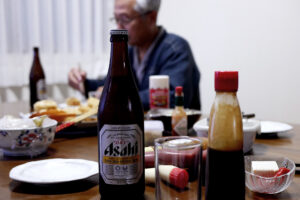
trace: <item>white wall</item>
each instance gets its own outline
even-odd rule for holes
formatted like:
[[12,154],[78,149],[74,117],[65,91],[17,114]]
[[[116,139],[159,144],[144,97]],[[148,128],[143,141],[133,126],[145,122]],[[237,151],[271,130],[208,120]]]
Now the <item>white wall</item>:
[[274,120],[300,124],[300,108],[299,104],[300,96],[300,77],[300,11],[300,0],[295,0],[178,0],[163,0],[158,21],[170,32],[176,33],[186,38],[190,43],[197,63],[202,74],[201,83],[201,96],[203,113],[209,113],[214,97],[214,70],[239,70],[239,89],[238,96],[242,111],[249,113],[254,112],[259,119]]

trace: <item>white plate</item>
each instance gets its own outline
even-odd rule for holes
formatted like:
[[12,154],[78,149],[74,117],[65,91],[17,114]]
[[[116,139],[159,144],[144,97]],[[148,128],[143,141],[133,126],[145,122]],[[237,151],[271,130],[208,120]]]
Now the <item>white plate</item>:
[[19,181],[28,183],[41,184],[49,184],[66,182],[84,179],[89,177],[98,173],[98,163],[94,161],[90,161],[81,159],[48,159],[46,160],[34,161],[19,165],[15,167],[10,171],[9,176],[11,179]]
[[261,121],[261,134],[274,133],[280,133],[289,131],[293,129],[293,127],[288,124],[279,122],[269,121]]

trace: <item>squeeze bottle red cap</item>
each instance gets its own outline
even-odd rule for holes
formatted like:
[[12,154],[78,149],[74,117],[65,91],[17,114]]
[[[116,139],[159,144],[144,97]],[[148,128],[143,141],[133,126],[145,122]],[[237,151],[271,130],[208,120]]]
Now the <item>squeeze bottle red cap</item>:
[[222,92],[236,92],[238,89],[238,71],[215,71],[215,91]]

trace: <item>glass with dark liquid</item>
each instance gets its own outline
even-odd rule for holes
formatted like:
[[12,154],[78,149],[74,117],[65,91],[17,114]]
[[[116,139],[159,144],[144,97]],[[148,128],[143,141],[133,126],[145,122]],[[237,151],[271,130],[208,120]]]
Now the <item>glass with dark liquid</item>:
[[240,109],[236,94],[238,87],[238,72],[215,72],[215,85],[216,95],[214,103],[211,110],[210,117],[208,137],[208,147],[206,163],[206,170],[205,187],[206,185],[205,199],[208,200],[227,199],[234,200],[241,200],[245,199],[245,174],[243,148],[243,137],[242,118]]

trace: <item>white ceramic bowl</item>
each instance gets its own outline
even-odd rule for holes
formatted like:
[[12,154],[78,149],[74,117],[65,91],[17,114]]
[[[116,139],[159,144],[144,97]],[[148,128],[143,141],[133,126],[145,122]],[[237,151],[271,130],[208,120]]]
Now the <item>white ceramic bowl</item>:
[[46,151],[48,147],[54,140],[57,121],[53,120],[49,118],[46,118],[43,123],[42,127],[30,127],[28,128],[16,125],[11,127],[0,126],[0,149],[3,149],[4,155],[11,156],[36,156]]
[[[243,119],[243,128],[244,138],[243,149],[244,153],[246,153],[250,151],[252,149],[256,136],[257,133],[260,133],[260,123],[258,120],[252,119]],[[204,118],[195,123],[193,127],[195,131],[196,131],[198,136],[203,137],[207,137],[208,131],[208,125],[207,118]]]

